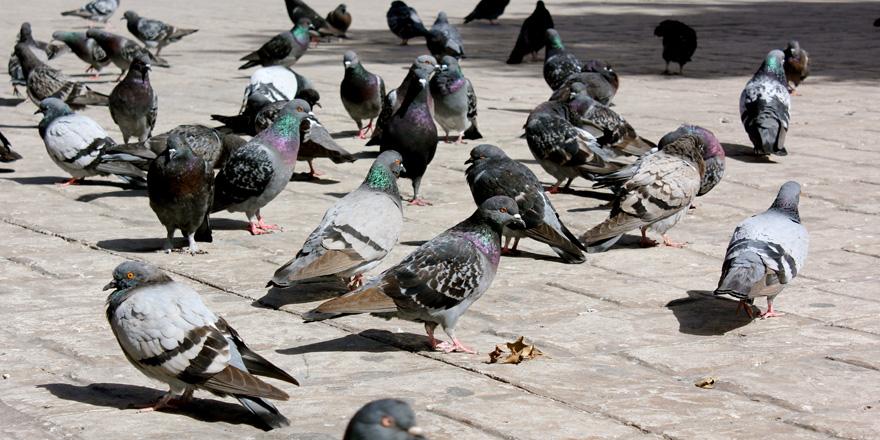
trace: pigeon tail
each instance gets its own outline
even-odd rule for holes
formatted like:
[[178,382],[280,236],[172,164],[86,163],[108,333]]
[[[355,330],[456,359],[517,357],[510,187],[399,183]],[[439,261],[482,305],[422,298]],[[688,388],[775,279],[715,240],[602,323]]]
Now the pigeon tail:
[[204,219],[202,223],[196,231],[194,237],[195,241],[200,242],[205,242],[209,243],[213,242],[212,230],[210,226],[209,220],[209,216],[206,212]]
[[623,234],[585,244],[586,249],[588,253],[601,253],[606,251],[616,243],[622,236]]
[[463,139],[474,140],[483,138],[482,134],[478,130],[475,121],[471,125],[463,134]]
[[577,239],[565,226],[560,224],[562,230],[559,230],[547,222],[543,222],[542,224],[536,227],[523,230],[522,233],[528,237],[544,243],[548,245],[568,264],[579,264],[585,262],[586,258],[581,250],[586,250]]
[[781,127],[780,122],[772,115],[768,114],[766,115],[759,115],[755,122],[755,126],[749,134],[755,148],[756,154],[763,155],[767,155],[774,154],[782,156],[788,155],[784,147],[785,129]]
[[616,147],[626,153],[637,156],[641,156],[657,146],[654,143],[638,136],[631,136],[625,135],[623,138],[621,143]]
[[274,405],[264,398],[256,398],[244,395],[235,395],[239,402],[253,414],[258,417],[272,429],[284,428],[290,426],[290,420],[283,416]]
[[754,285],[766,276],[766,268],[761,256],[754,252],[743,252],[732,259],[724,261],[724,266],[722,270],[723,275],[714,294],[719,295],[727,294],[742,300],[746,300],[750,298],[750,294]]

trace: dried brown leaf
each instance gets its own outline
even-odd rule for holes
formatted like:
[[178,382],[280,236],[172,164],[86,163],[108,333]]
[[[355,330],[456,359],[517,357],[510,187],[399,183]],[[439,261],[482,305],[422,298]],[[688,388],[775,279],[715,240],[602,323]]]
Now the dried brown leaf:
[[695,385],[698,387],[706,389],[710,389],[714,388],[716,382],[716,378],[711,376],[698,381]]
[[[521,362],[533,359],[537,357],[542,357],[551,358],[533,346],[535,344],[526,344],[522,335],[516,341],[506,343],[502,346],[497,346],[493,352],[489,354],[489,363],[510,363],[517,364]],[[508,354],[505,350],[505,347],[509,352]]]

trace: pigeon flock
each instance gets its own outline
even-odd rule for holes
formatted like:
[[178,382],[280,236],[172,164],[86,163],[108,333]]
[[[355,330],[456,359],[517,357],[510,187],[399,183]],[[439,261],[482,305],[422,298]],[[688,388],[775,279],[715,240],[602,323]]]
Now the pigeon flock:
[[[318,282],[344,283],[346,293],[314,305],[301,319],[312,322],[363,314],[423,323],[432,351],[477,353],[454,333],[460,317],[506,272],[501,259],[518,254],[518,242],[525,237],[548,245],[562,264],[583,264],[590,254],[610,251],[625,234],[640,231],[642,247],[658,246],[646,233],[657,232],[666,246],[683,247],[667,235],[695,205],[695,199],[720,184],[725,173],[725,151],[711,130],[691,124],[671,128],[657,143],[640,136],[612,101],[622,81],[607,59],[582,60],[565,48],[578,43],[554,26],[551,9],[540,0],[522,25],[506,64],[534,63],[543,48],[543,81],[552,90],[522,118],[525,140],[537,166],[526,166],[487,139],[465,149],[458,145],[484,138],[477,125],[479,85],[466,78],[482,54],[466,50],[459,26],[496,26],[510,0],[480,0],[468,15],[440,13],[428,29],[414,8],[400,0],[391,2],[386,14],[388,29],[405,45],[425,39],[423,54],[398,62],[411,67],[395,79],[370,73],[380,62],[367,53],[343,52],[344,73],[334,79],[342,106],[354,123],[347,127],[328,127],[318,121],[322,100],[336,100],[336,91],[317,85],[294,70],[318,44],[345,44],[357,35],[357,23],[343,3],[323,16],[301,0],[284,1],[293,27],[240,58],[242,70],[260,67],[250,75],[238,114],[210,116],[217,124],[174,121],[172,130],[154,135],[163,102],[154,89],[165,71],[186,63],[180,56],[168,61],[158,56],[169,44],[203,35],[127,10],[122,16],[133,39],[109,32],[107,23],[119,7],[119,0],[94,0],[83,7],[60,14],[90,19],[87,32],[54,31],[51,45],[35,40],[28,23],[23,23],[10,60],[12,85],[21,85],[43,119],[35,120],[50,159],[71,178],[62,185],[76,184],[96,176],[117,176],[130,190],[147,189],[145,200],[167,232],[161,251],[199,255],[211,252],[212,235],[211,216],[221,211],[244,212],[250,235],[266,235],[284,229],[263,219],[260,211],[296,181],[296,161],[307,161],[313,181],[318,179],[312,160],[326,157],[338,165],[367,157],[375,158],[361,184],[332,203],[299,249],[284,249],[286,263],[264,276],[270,287],[295,294],[300,285]],[[197,293],[150,264],[130,260],[117,266],[107,287],[106,317],[125,357],[140,372],[169,386],[169,392],[145,411],[186,404],[196,389],[233,397],[271,429],[291,424],[269,400],[289,400],[299,381],[251,349],[227,321],[207,308]],[[783,315],[774,309],[774,299],[801,271],[808,255],[808,234],[797,211],[801,185],[787,181],[768,210],[742,221],[732,233],[714,295],[732,295],[751,318],[754,298],[767,297],[766,318]],[[784,141],[792,122],[792,97],[810,73],[810,57],[795,39],[784,50],[771,48],[741,93],[740,116],[758,162],[788,154]],[[443,209],[425,200],[420,192],[436,167],[459,167],[468,165],[461,179],[471,189],[474,213],[435,237],[428,236],[402,260],[385,262],[408,225],[407,212],[425,216]],[[367,404],[353,416],[344,434],[345,439],[425,439],[408,403],[387,398]],[[572,193],[575,179],[607,197],[608,219],[586,230],[569,227],[575,214],[553,208],[558,193]],[[668,75],[670,62],[679,64],[678,76],[697,50],[697,31],[678,20],[664,20],[656,26]],[[110,91],[51,67],[51,60],[70,49],[95,76],[111,62],[123,71]],[[77,110],[106,105],[121,135],[116,142],[96,121]],[[343,130],[357,127],[355,138],[374,154],[351,154],[337,143]],[[438,148],[460,148],[461,162],[441,165],[434,160]],[[22,159],[0,133],[2,163]],[[411,180],[412,196],[398,190],[400,177]],[[185,248],[174,247],[177,230],[188,240]],[[439,325],[450,340],[441,342],[434,333]],[[281,387],[257,376],[288,382]],[[454,202],[471,204],[465,194]]]

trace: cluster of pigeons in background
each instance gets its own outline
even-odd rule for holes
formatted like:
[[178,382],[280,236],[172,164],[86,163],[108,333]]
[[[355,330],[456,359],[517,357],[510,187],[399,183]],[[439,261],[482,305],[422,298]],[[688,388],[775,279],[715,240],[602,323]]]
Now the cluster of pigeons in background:
[[[363,312],[424,323],[432,349],[476,353],[458,340],[453,329],[462,313],[490,287],[502,254],[516,253],[519,240],[527,237],[547,244],[566,264],[584,263],[587,253],[607,251],[626,232],[640,228],[643,245],[657,245],[645,235],[650,228],[663,236],[665,245],[676,246],[665,234],[686,214],[697,196],[706,194],[723,179],[725,158],[720,142],[705,128],[685,124],[654,143],[641,137],[623,117],[609,107],[621,82],[607,60],[582,61],[567,51],[542,0],[524,22],[507,64],[517,64],[545,49],[543,76],[553,94],[530,113],[524,127],[529,149],[542,168],[557,181],[546,193],[538,176],[494,145],[479,145],[470,151],[466,179],[478,208],[470,217],[430,240],[368,282],[362,274],[378,266],[397,243],[404,226],[402,200],[396,183],[399,176],[412,179],[412,205],[431,205],[419,196],[420,185],[440,141],[435,121],[444,130],[446,143],[482,138],[477,125],[477,99],[474,86],[462,73],[460,60],[466,56],[461,35],[443,11],[428,30],[413,8],[395,0],[386,14],[388,26],[403,42],[423,36],[429,53],[416,58],[398,87],[387,92],[384,79],[368,71],[355,51],[344,53],[345,72],[339,91],[343,105],[359,129],[358,136],[381,151],[361,185],[333,204],[298,252],[271,277],[269,286],[288,288],[306,280],[341,278],[352,290],[302,315],[309,322]],[[179,230],[189,239],[185,253],[202,253],[196,242],[211,242],[210,214],[218,211],[245,212],[252,235],[265,234],[280,227],[265,222],[260,213],[292,180],[296,160],[308,161],[311,174],[318,174],[311,161],[322,156],[341,164],[357,158],[338,145],[312,112],[322,97],[312,82],[290,68],[307,52],[313,38],[345,37],[352,20],[343,4],[323,18],[301,0],[285,0],[293,26],[242,58],[242,69],[263,66],[250,77],[238,115],[212,115],[224,126],[183,125],[153,136],[159,103],[149,81],[152,66],[169,67],[158,53],[167,45],[195,32],[125,11],[128,29],[145,47],[130,39],[93,28],[84,33],[56,31],[52,37],[66,46],[37,42],[24,22],[8,68],[14,85],[21,85],[43,116],[38,129],[52,160],[72,177],[66,184],[97,175],[116,175],[132,185],[148,188],[149,204],[168,231],[164,250],[172,252],[174,231]],[[267,399],[288,399],[288,394],[253,375],[261,375],[299,385],[294,378],[251,350],[227,322],[207,309],[196,293],[147,263],[125,262],[114,271],[106,316],[127,358],[146,375],[170,385],[169,393],[150,410],[186,401],[196,388],[234,397],[273,429],[290,423]],[[798,274],[807,256],[808,236],[798,217],[799,184],[790,181],[782,186],[770,209],[739,224],[730,241],[716,293],[737,297],[750,315],[753,298],[767,297],[766,317],[777,316],[771,301]],[[784,142],[790,119],[790,98],[810,72],[809,55],[793,40],[785,50],[771,50],[740,96],[741,119],[758,156],[786,155]],[[578,236],[564,225],[548,194],[567,191],[575,178],[585,178],[615,194],[608,219]],[[393,431],[420,438],[411,409],[402,401],[388,400],[369,404],[353,418],[344,438],[388,438]],[[111,62],[123,71],[109,95],[101,94],[47,64],[68,47],[97,74]],[[679,76],[697,48],[696,31],[677,20],[664,20],[653,32],[663,39],[663,60],[679,64]],[[126,143],[116,144],[94,120],[73,111],[88,105],[107,105]],[[62,13],[105,23],[119,6],[118,0],[95,0],[79,10]],[[481,0],[465,21],[498,19],[510,0]],[[3,162],[20,159],[1,134]],[[437,325],[450,337],[450,343],[434,339]]]

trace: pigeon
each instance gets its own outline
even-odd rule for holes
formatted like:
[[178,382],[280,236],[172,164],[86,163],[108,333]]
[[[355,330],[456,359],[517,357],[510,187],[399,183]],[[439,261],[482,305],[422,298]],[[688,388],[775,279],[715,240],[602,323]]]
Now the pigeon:
[[329,12],[326,18],[327,23],[333,28],[337,29],[342,32],[341,37],[345,37],[345,33],[351,25],[352,18],[350,13],[347,10],[347,6],[344,4],[340,4],[333,11]]
[[737,311],[746,303],[745,310],[751,318],[751,305],[756,297],[767,297],[768,310],[759,316],[766,318],[784,315],[773,310],[773,302],[778,294],[794,279],[801,270],[807,257],[809,245],[808,232],[801,223],[798,210],[799,196],[802,190],[798,183],[790,181],[782,185],[776,198],[768,210],[747,219],[740,223],[735,230],[728,246],[722,268],[722,272],[715,295],[729,294],[740,301]]
[[23,73],[27,81],[27,95],[34,104],[39,106],[43,99],[49,97],[55,97],[65,102],[74,109],[83,108],[87,105],[108,105],[108,96],[93,91],[87,86],[76,81],[70,76],[59,70],[53,68],[36,58],[26,44],[18,43],[15,47],[15,53],[21,62]]
[[[358,55],[353,51],[346,51],[344,55],[345,72],[340,87],[340,94],[343,106],[357,125],[359,132],[357,139],[367,139],[366,130],[373,131],[373,121],[379,114],[382,108],[382,102],[385,95],[385,84],[381,77],[366,70],[360,62]],[[364,128],[363,119],[368,119],[369,123]]]
[[444,56],[450,55],[456,58],[463,58],[465,57],[461,35],[455,26],[451,25],[448,21],[446,13],[442,10],[426,36],[426,42],[428,49],[435,58],[440,59]]
[[397,0],[392,2],[390,7],[386,15],[387,23],[391,32],[403,40],[399,45],[407,45],[408,40],[415,37],[427,37],[429,33],[424,26],[415,9],[408,6],[402,1]]
[[39,133],[45,144],[49,157],[62,169],[73,177],[61,185],[67,185],[76,183],[90,176],[114,174],[130,184],[141,186],[146,186],[146,175],[145,171],[156,156],[153,152],[145,148],[125,148],[116,144],[96,122],[86,116],[77,114],[61,99],[50,97],[41,101],[38,113],[45,114],[39,124]]
[[604,151],[608,157],[620,157],[626,155],[633,155],[640,156],[648,152],[657,145],[638,136],[634,128],[618,114],[606,106],[593,99],[589,95],[585,85],[578,83],[573,83],[571,87],[572,95],[569,105],[578,113],[582,122],[581,128],[585,129],[595,136],[599,145]]
[[724,174],[725,168],[725,153],[720,143],[711,131],[701,127],[692,125],[683,125],[675,131],[668,133],[661,138],[658,144],[658,148],[661,149],[687,134],[694,134],[701,137],[703,146],[702,155],[706,170],[703,176],[697,196],[702,196],[706,194],[720,182]]
[[557,31],[551,28],[546,31],[545,38],[546,43],[545,50],[545,57],[543,71],[545,82],[554,90],[558,89],[566,80],[571,75],[581,72],[583,66],[579,59],[564,48],[562,41]]
[[[398,110],[403,99],[407,92],[413,72],[417,71],[423,71],[426,77],[435,71],[439,71],[440,67],[436,59],[430,55],[421,55],[415,60],[401,83],[397,88],[390,91],[383,97],[382,108],[378,117],[371,137],[366,146],[381,145],[382,134],[392,115]],[[428,104],[429,110],[433,113],[433,100],[428,94]]]
[[0,162],[6,163],[13,162],[23,157],[18,154],[11,149],[11,144],[5,136],[0,131]]
[[666,63],[666,67],[663,74],[668,75],[672,74],[669,69],[669,62],[677,62],[680,66],[679,75],[683,75],[683,65],[690,61],[697,47],[697,36],[694,29],[679,21],[673,20],[664,20],[654,29],[654,36],[662,37],[663,51],[662,56]]
[[248,230],[254,235],[268,234],[270,229],[281,229],[277,226],[264,223],[259,210],[277,196],[285,187],[292,175],[300,145],[300,124],[311,112],[310,106],[303,100],[296,99],[289,102],[280,113],[274,124],[233,153],[215,178],[215,194],[212,212],[217,212],[225,209],[231,212],[245,212],[249,222]]
[[602,60],[592,60],[585,63],[581,72],[569,75],[558,89],[554,91],[549,100],[554,101],[566,101],[570,99],[572,83],[580,82],[586,86],[588,94],[594,99],[604,105],[611,105],[611,101],[619,87],[619,76],[613,70],[611,65]]
[[[119,7],[119,0],[94,0],[77,10],[66,11],[61,13],[62,16],[76,16],[98,22],[106,23]],[[93,24],[89,23],[89,28],[91,28]]]
[[118,82],[129,68],[134,59],[141,54],[145,55],[149,58],[150,66],[169,67],[169,64],[163,59],[158,58],[145,49],[133,40],[117,35],[95,29],[90,29],[86,32],[86,36],[97,41],[98,43],[113,63],[122,70],[116,81]]
[[387,151],[380,154],[370,169],[363,183],[356,189],[337,201],[328,209],[319,225],[309,236],[295,257],[277,269],[267,286],[288,287],[302,281],[326,278],[341,278],[353,289],[362,284],[363,274],[381,263],[397,242],[403,228],[402,204],[396,181],[403,168],[400,154],[394,151]]
[[[574,108],[567,103],[556,101],[547,101],[536,107],[530,114],[524,128],[529,149],[542,168],[558,180],[548,191],[554,193],[568,190],[575,176],[594,180],[596,174],[605,174],[620,168],[602,157],[597,139],[589,132],[580,128],[581,119]],[[562,190],[558,188],[567,178],[568,182]]]
[[310,21],[318,35],[323,36],[337,36],[341,38],[345,37],[345,30],[336,27],[323,18],[302,0],[285,0],[287,11],[292,23],[296,24],[301,18],[306,18]]
[[[19,34],[16,43],[21,43],[39,60],[44,63],[66,52],[67,47],[62,45],[57,45],[35,40],[32,35],[31,25],[27,22],[21,24]],[[17,55],[13,52],[10,56],[8,63],[8,70],[14,90],[14,95],[19,96],[17,85],[26,86],[26,80],[20,60]]]
[[[502,228],[514,223],[524,226],[515,201],[506,196],[494,196],[482,203],[473,215],[425,243],[401,261],[368,282],[359,289],[324,303],[303,315],[305,321],[317,321],[351,314],[368,313],[388,319],[395,317],[406,320],[424,323],[433,349],[447,352],[460,351],[475,354],[473,349],[462,344],[455,335],[454,327],[465,310],[489,288],[497,270],[500,257]],[[451,340],[452,344],[435,340],[434,331],[439,324]]]
[[301,56],[308,50],[310,38],[309,31],[312,27],[311,20],[302,17],[290,31],[278,34],[265,44],[259,49],[241,58],[240,61],[248,61],[238,68],[242,70],[258,65],[266,66],[280,65],[288,67],[296,63]]
[[174,248],[172,242],[175,230],[179,229],[188,240],[189,246],[185,251],[192,254],[201,253],[195,241],[212,242],[212,235],[209,222],[209,211],[212,205],[214,190],[214,175],[210,164],[194,153],[180,134],[171,134],[166,138],[167,148],[152,162],[147,176],[149,204],[167,231],[166,243],[163,250],[170,253]]
[[112,118],[119,127],[125,143],[133,136],[141,142],[146,141],[155,126],[158,110],[157,97],[150,83],[149,75],[150,67],[148,56],[140,54],[133,60],[126,76],[113,90],[109,97],[109,107]]
[[784,52],[784,69],[788,87],[792,95],[797,95],[797,86],[809,76],[811,66],[809,54],[805,50],[801,49],[797,40],[791,40]]
[[143,412],[185,404],[197,388],[221,396],[232,395],[246,408],[271,428],[288,427],[290,422],[267,399],[288,400],[288,394],[254,375],[259,375],[299,385],[296,379],[249,348],[238,333],[222,317],[218,317],[207,308],[196,291],[174,281],[157,267],[147,263],[127,261],[114,268],[113,279],[102,290],[114,290],[108,295],[106,314],[112,330],[126,358],[138,370],[150,378],[168,384],[169,392],[154,404],[143,407]]
[[783,66],[784,58],[783,51],[775,50],[768,53],[761,66],[752,78],[747,84],[740,97],[740,107],[741,119],[745,128],[754,147],[754,153],[758,156],[767,156],[771,154],[782,156],[788,155],[784,145],[791,113],[790,95],[787,88],[785,74]]
[[664,236],[664,245],[678,247],[685,243],[672,243],[666,234],[686,213],[699,190],[705,167],[702,157],[702,137],[689,134],[682,137],[655,153],[645,156],[630,167],[596,178],[598,186],[620,185],[622,189],[615,199],[608,219],[584,233],[582,240],[590,253],[605,252],[626,232],[641,227],[642,237],[641,246],[654,246],[658,244],[646,238],[646,231],[649,227]]
[[195,33],[199,29],[181,29],[158,20],[141,17],[134,11],[125,11],[123,19],[127,20],[127,27],[130,32],[148,48],[157,48],[156,57],[161,52],[162,48],[173,42],[177,42],[185,36]]
[[480,0],[473,11],[465,17],[464,23],[466,24],[475,20],[485,19],[489,20],[490,25],[499,25],[495,22],[503,13],[505,8],[509,4],[510,0]]
[[543,1],[537,1],[535,10],[523,23],[515,45],[506,63],[509,64],[520,64],[525,55],[531,53],[532,57],[532,61],[537,61],[537,53],[541,48],[545,47],[545,36],[546,30],[555,27],[552,18]]
[[85,33],[77,32],[57,31],[52,34],[54,40],[58,40],[65,43],[78,58],[90,65],[86,72],[93,71],[95,72],[91,79],[97,79],[101,70],[111,62],[110,58],[97,42],[92,38],[87,37]]
[[461,72],[459,60],[450,55],[442,57],[441,66],[441,71],[434,75],[429,82],[429,89],[434,102],[435,113],[434,118],[446,134],[445,142],[449,143],[449,132],[458,133],[458,138],[456,143],[463,144],[463,139],[482,139],[476,124],[477,108],[477,99],[471,83]]
[[384,399],[371,402],[364,406],[353,416],[346,429],[343,440],[411,440],[424,439],[424,431],[416,425],[414,412],[407,403],[396,399]]
[[[515,199],[526,228],[511,227],[503,229],[503,234],[507,239],[501,253],[515,255],[520,238],[529,237],[549,245],[567,263],[583,263],[586,259],[582,251],[585,250],[573,233],[568,230],[562,222],[545,193],[539,180],[529,168],[511,159],[499,148],[493,145],[483,144],[471,150],[470,157],[465,163],[470,165],[466,170],[467,181],[474,199],[478,205],[492,196],[504,195]],[[515,239],[513,246],[509,247],[511,239]]]
[[167,139],[172,135],[176,134],[180,136],[194,153],[206,161],[211,168],[216,169],[222,168],[231,153],[246,144],[245,140],[233,133],[224,133],[219,130],[201,125],[180,125],[165,133],[152,136],[142,144],[158,155],[165,151],[167,144]]

